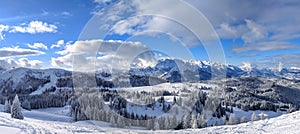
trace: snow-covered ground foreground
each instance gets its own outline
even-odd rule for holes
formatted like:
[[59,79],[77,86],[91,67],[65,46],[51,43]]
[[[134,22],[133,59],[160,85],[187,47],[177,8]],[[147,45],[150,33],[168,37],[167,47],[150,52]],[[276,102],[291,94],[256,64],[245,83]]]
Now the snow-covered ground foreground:
[[[173,131],[156,131],[154,132],[161,133],[231,133],[238,134],[236,133],[257,134],[265,133],[278,134],[286,133],[289,134],[299,134],[300,132],[299,126],[300,124],[300,111],[299,111],[292,113],[283,115],[275,118],[268,119],[252,122],[245,123],[236,125],[229,125],[221,126],[211,127],[200,129],[192,129]],[[141,132],[143,131],[138,131]]]
[[4,126],[0,126],[0,129],[1,133],[10,134],[17,134],[22,133],[21,130],[22,129],[10,127]]
[[16,133],[57,133],[61,134],[76,133],[256,133],[254,134],[261,133],[300,133],[298,127],[300,124],[300,111],[292,113],[269,119],[235,125],[218,126],[200,129],[174,130],[161,130],[157,131],[145,130],[142,128],[133,127],[129,128],[119,128],[111,127],[109,123],[106,123],[98,121],[86,121],[72,122],[69,117],[65,115],[64,111],[67,108],[49,108],[51,109],[34,110],[29,113],[24,111],[25,118],[24,120],[12,119],[9,114],[0,112],[0,132],[3,133],[13,134]]
[[[28,117],[25,116],[25,119],[23,120],[14,119],[10,117],[10,114],[0,112],[0,132],[7,132],[7,134],[14,133],[14,132],[19,133],[24,133],[28,134],[37,133],[60,133],[64,134],[69,133],[75,133],[79,132],[86,133],[97,133],[99,132],[97,128],[92,125],[88,126],[80,125],[76,125],[79,123],[74,123],[58,121],[48,121],[45,117],[44,120],[36,119]],[[64,120],[63,117],[62,120]]]

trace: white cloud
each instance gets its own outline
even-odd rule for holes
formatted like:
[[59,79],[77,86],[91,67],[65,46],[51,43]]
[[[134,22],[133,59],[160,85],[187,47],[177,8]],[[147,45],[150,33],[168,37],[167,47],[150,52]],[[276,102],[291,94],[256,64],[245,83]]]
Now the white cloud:
[[243,39],[245,43],[252,43],[260,41],[267,38],[268,36],[268,34],[264,27],[250,20],[244,20],[246,21],[246,25],[249,30],[247,31],[249,32],[247,32],[242,35],[242,39]]
[[37,60],[30,60],[26,58],[20,58],[16,60],[14,59],[12,59],[0,60],[0,66],[6,69],[16,68],[19,67],[34,68],[40,68],[42,67],[42,63],[44,62]]
[[50,13],[44,10],[42,12],[43,17],[44,16],[50,15],[48,14]]
[[261,41],[263,42],[259,42],[251,44],[246,44],[241,46],[237,46],[233,47],[233,51],[237,53],[241,53],[251,51],[275,51],[282,50],[295,49],[299,49],[300,47],[291,43],[287,42],[273,41]]
[[129,34],[133,35],[140,34],[147,34],[147,32],[152,32],[151,35],[155,33],[159,34],[164,33],[171,35],[183,42],[185,46],[191,47],[201,44],[194,34],[197,34],[201,39],[202,43],[211,39],[216,39],[213,29],[209,25],[208,21],[196,10],[183,2],[178,0],[163,0],[165,1],[157,0],[148,1],[145,5],[145,1],[139,0],[134,0],[132,1],[117,1],[110,5],[108,8],[102,9],[97,13],[98,17],[101,21],[105,27],[101,27],[101,29],[105,28],[110,29],[116,34]]
[[245,43],[241,45],[232,46],[232,50],[237,53],[242,53],[250,51],[258,51],[262,52],[267,51],[275,51],[293,49],[298,49],[300,48],[297,44],[293,44],[293,43],[289,41],[289,39],[296,38],[300,35],[295,34],[287,36],[287,35],[278,34],[278,33],[269,34],[268,30],[268,26],[263,25],[257,23],[252,20],[246,19],[244,24],[240,24],[235,26],[231,26],[228,24],[221,24],[217,32],[220,33],[221,38],[232,39],[242,39]]
[[41,49],[39,48],[47,50],[49,48],[47,46],[42,43],[35,43],[32,45],[30,44],[26,45],[30,48],[37,49]]
[[17,64],[22,67],[35,68],[41,68],[41,66],[42,62],[38,60],[29,60],[26,58],[22,58],[18,59],[18,60]]
[[8,30],[9,26],[0,24],[0,41],[3,40],[4,40],[5,34],[4,36],[3,32]]
[[23,33],[28,33],[32,34],[41,33],[53,33],[57,32],[57,26],[52,24],[49,24],[45,22],[39,21],[32,21],[27,24],[23,24],[19,26],[11,26],[10,31],[8,32],[14,33],[18,32]]
[[246,19],[242,21],[245,23],[243,23],[238,25],[232,26],[227,23],[223,23],[218,26],[217,31],[219,35],[221,38],[230,39],[237,39],[241,38],[244,42],[246,44],[248,44],[257,42],[265,40],[267,37],[268,39],[268,33],[266,29],[262,25],[258,24],[252,20]]
[[0,24],[0,41],[3,40],[4,40],[5,34],[2,32],[17,33],[17,32],[24,33],[28,33],[32,34],[41,33],[53,33],[57,32],[57,26],[53,25],[54,24],[49,24],[45,22],[39,21],[32,21],[27,24],[25,23],[21,23],[23,24],[13,26]]
[[[117,51],[121,52],[120,48],[125,46],[128,48],[134,48],[136,49],[141,48],[145,49],[146,47],[147,46],[143,46],[140,42],[125,42],[118,40],[110,40],[106,41],[99,39],[97,40],[91,40],[77,41],[73,44],[70,44],[66,45],[65,49],[61,51],[56,52],[56,53],[61,55],[65,55],[73,53],[78,54],[98,54],[113,54],[117,53]],[[121,54],[130,53],[130,51],[129,50],[128,52],[123,53]],[[133,51],[135,50],[130,50]]]
[[258,61],[251,62],[253,63],[251,64],[255,64],[257,67],[262,68],[270,68],[279,69],[279,67],[282,68],[299,67],[300,67],[300,62],[299,57],[300,59],[300,53],[292,53],[290,54],[282,54],[270,56],[267,56]]
[[103,69],[116,68],[122,70],[130,68],[131,64],[137,56],[144,52],[150,50],[139,42],[127,42],[111,40],[106,41],[100,40],[86,40],[82,41],[77,41],[73,44],[66,45],[65,49],[61,51],[55,53],[62,55],[56,58],[52,57],[51,60],[51,65],[57,67],[67,67],[72,68],[76,71],[91,71],[97,69]]
[[[52,44],[51,47],[51,49],[56,48],[60,48],[63,44],[64,46],[64,40],[60,40],[55,43],[57,44]],[[71,42],[66,43],[69,44]]]
[[66,16],[71,16],[73,15],[69,12],[65,11],[61,13],[61,15]]
[[[257,43],[263,42],[271,44],[286,44],[286,47],[281,47],[282,49],[276,46],[269,46],[270,48],[273,47],[279,50],[290,48],[291,49],[295,48],[289,46],[298,44],[292,44],[294,43],[289,41],[300,37],[300,24],[299,26],[300,20],[298,13],[300,10],[300,2],[296,0],[292,0],[284,1],[276,0],[271,2],[269,1],[246,1],[232,0],[228,1],[210,0],[185,0],[192,5],[204,14],[216,29],[217,32],[221,38],[230,39],[241,39],[245,42],[243,46],[252,47],[252,49],[248,49],[249,51],[255,49],[255,47],[261,47],[255,44]],[[275,49],[261,49],[261,51],[269,51]],[[279,43],[273,43],[275,42],[281,42]]]
[[237,26],[233,27],[235,26],[231,26],[227,23],[222,23],[216,30],[219,35],[221,38],[230,39],[237,39],[241,37],[241,35],[247,31],[246,27],[242,25]]
[[0,59],[4,59],[16,57],[25,56],[30,56],[41,55],[45,54],[44,52],[36,50],[27,49],[16,47],[2,47],[4,48],[0,48]]
[[69,55],[60,56],[62,57],[54,58],[52,56],[51,61],[51,65],[55,67],[72,67],[72,61],[73,55],[71,54],[67,54]]
[[165,33],[172,36],[170,38],[174,37],[180,40],[184,45],[188,47],[192,47],[200,44],[200,42],[194,34],[185,27],[182,25],[173,20],[166,18],[156,17],[145,16],[141,17],[136,17],[122,21],[116,24],[112,29],[114,34],[121,34],[119,35],[129,34],[133,35],[146,34],[152,36],[157,34],[158,33]]
[[98,4],[110,2],[113,0],[94,0],[95,3],[100,3]]
[[248,55],[239,56],[242,58],[257,57],[261,55],[260,54],[246,54]]

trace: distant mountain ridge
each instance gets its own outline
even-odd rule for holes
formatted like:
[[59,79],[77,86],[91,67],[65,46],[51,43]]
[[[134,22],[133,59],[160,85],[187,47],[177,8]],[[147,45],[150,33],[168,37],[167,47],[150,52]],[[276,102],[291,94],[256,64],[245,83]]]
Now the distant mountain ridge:
[[[138,86],[146,86],[153,85],[165,82],[196,82],[202,80],[209,80],[213,78],[218,78],[221,76],[228,78],[238,77],[253,76],[272,78],[281,78],[299,81],[300,79],[300,70],[296,69],[288,69],[284,68],[280,70],[264,69],[251,68],[250,71],[240,67],[232,65],[224,65],[216,63],[204,61],[185,60],[175,59],[160,59],[154,67],[147,67],[141,68],[135,67],[124,73],[119,73],[97,72],[93,75],[76,72],[74,76],[80,80],[79,84],[81,84],[85,81],[96,80],[95,86],[100,87],[115,87]],[[12,92],[31,94],[32,93],[39,94],[50,88],[69,88],[73,87],[73,72],[61,69],[40,69],[18,68],[7,70],[0,68],[0,93],[4,94]]]
[[131,74],[145,76],[157,77],[173,82],[190,81],[209,80],[213,78],[218,78],[218,74],[222,76],[221,78],[227,78],[247,76],[255,76],[275,78],[283,78],[293,80],[300,80],[300,70],[292,69],[288,69],[284,68],[280,71],[272,69],[257,69],[259,68],[244,69],[244,68],[232,65],[224,65],[216,63],[204,61],[196,61],[190,60],[188,61],[176,59],[162,59],[164,60],[159,60],[155,67],[139,68],[131,68],[130,73]]

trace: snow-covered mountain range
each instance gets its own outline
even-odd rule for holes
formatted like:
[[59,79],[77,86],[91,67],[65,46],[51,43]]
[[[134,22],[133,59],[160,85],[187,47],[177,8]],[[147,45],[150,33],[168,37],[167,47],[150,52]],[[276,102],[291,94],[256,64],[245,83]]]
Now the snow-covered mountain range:
[[148,76],[161,78],[172,82],[193,81],[206,80],[222,78],[227,78],[247,76],[256,76],[274,78],[283,78],[291,80],[300,80],[300,70],[294,68],[288,69],[284,68],[280,70],[276,69],[269,69],[265,68],[263,69],[259,69],[255,67],[248,67],[246,68],[242,66],[241,67],[228,64],[226,65],[213,62],[203,61],[186,60],[172,59],[162,59],[157,62],[156,66],[152,67],[140,68],[132,68],[129,72],[131,74],[143,76]]
[[129,72],[121,73],[97,72],[93,75],[75,72],[73,76],[71,71],[60,69],[39,69],[17,68],[6,70],[0,67],[0,92],[3,94],[15,93],[38,94],[50,88],[57,88],[72,87],[74,77],[82,81],[92,79],[96,79],[96,86],[101,87],[110,87],[117,86],[121,87],[132,86],[144,86],[153,85],[165,82],[195,82],[201,80],[206,80],[215,79],[221,76],[228,78],[250,76],[255,76],[273,78],[281,78],[298,81],[300,80],[300,70],[294,68],[292,69],[286,69],[284,68],[279,71],[277,70],[269,69],[245,68],[232,65],[224,65],[212,62],[188,60],[170,59],[160,59],[155,66],[150,67],[138,67],[130,68]]

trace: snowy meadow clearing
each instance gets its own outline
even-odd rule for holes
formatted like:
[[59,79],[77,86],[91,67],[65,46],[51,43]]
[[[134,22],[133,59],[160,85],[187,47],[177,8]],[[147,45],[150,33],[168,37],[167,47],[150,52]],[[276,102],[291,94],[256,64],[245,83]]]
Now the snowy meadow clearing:
[[[262,133],[284,133],[295,134],[300,133],[300,131],[297,126],[300,124],[300,112],[296,112],[284,115],[274,118],[245,123],[235,125],[217,126],[199,129],[172,130],[146,130],[143,128],[138,127],[122,128],[111,127],[110,123],[90,121],[82,121],[76,122],[70,121],[68,116],[63,116],[64,112],[66,108],[49,108],[45,109],[37,110],[30,111],[33,113],[29,114],[25,111],[24,112],[25,117],[24,120],[12,119],[9,114],[0,112],[0,129],[1,133],[14,134],[52,133],[64,134],[69,133],[249,133],[253,134]],[[56,112],[63,113],[61,116]]]

